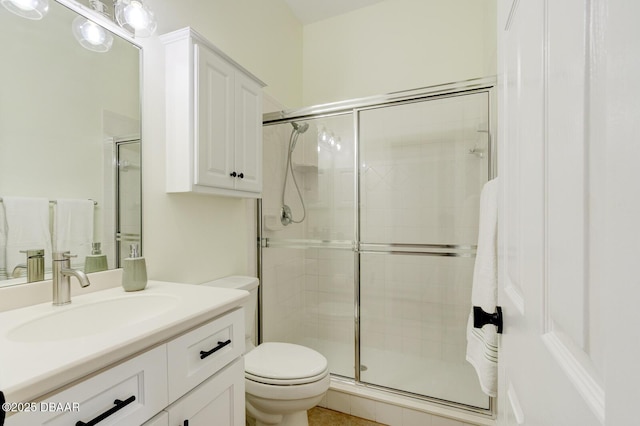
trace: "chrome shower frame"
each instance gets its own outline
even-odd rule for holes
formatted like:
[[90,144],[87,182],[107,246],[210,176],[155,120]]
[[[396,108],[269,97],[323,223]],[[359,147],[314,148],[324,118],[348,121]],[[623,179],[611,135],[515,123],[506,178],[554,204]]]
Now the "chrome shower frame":
[[[497,81],[496,77],[486,77],[404,91],[395,92],[384,95],[356,99],[263,114],[263,126],[291,123],[295,130],[298,121],[349,114],[353,114],[354,156],[354,188],[355,200],[354,219],[355,223],[353,241],[322,241],[308,240],[304,242],[298,242],[298,248],[331,248],[343,250],[350,250],[354,252],[354,324],[355,366],[360,366],[360,253],[374,251],[378,253],[399,254],[408,252],[432,256],[475,257],[475,247],[467,246],[436,246],[414,247],[407,245],[390,244],[386,245],[360,244],[360,173],[358,173],[360,161],[359,112],[368,109],[399,104],[425,101],[431,99],[439,99],[477,93],[487,93],[489,101],[488,112],[489,120],[487,152],[482,154],[487,156],[488,164],[488,180],[497,177],[497,125],[496,121],[497,111],[496,95]],[[360,382],[360,368],[354,368],[354,379],[332,375],[333,379],[358,386],[416,399],[466,413],[470,412],[489,418],[495,418],[496,414],[495,398],[490,398],[488,410],[463,404]],[[262,279],[262,248],[278,246],[263,238],[262,207],[262,200],[258,199],[257,265],[258,277]],[[263,330],[262,286],[259,286],[258,329],[259,342],[262,342]],[[418,249],[427,250],[418,253]]]

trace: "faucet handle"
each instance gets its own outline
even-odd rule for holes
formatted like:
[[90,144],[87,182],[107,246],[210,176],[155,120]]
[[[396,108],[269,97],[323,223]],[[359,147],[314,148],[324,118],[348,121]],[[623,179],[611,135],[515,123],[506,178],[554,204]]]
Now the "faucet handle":
[[20,253],[23,253],[27,255],[26,257],[29,258],[35,257],[44,256],[45,250],[43,249],[30,249],[28,250],[20,250]]
[[70,251],[54,251],[52,254],[52,260],[57,261],[62,261],[67,260],[74,257],[77,257],[77,255],[72,255],[71,256]]

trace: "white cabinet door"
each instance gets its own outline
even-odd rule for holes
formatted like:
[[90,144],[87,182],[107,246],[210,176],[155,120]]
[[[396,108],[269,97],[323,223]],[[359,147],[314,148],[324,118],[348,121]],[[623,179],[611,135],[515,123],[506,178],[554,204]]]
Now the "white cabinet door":
[[235,155],[236,189],[245,191],[262,192],[262,124],[261,120],[262,102],[262,87],[253,80],[240,73],[236,73],[235,96]]
[[500,347],[498,425],[565,426],[627,425],[638,424],[637,408],[640,392],[637,382],[640,375],[637,310],[640,299],[637,259],[640,169],[636,155],[640,130],[640,103],[638,96],[640,68],[640,28],[637,24],[640,6],[636,0],[607,1],[603,0],[506,0],[498,2],[499,80],[499,142],[501,191],[500,220],[500,301],[506,321]]
[[239,358],[212,377],[204,382],[166,409],[169,415],[169,425],[206,426],[216,425],[233,426],[245,426],[244,379],[244,367],[243,358]]
[[196,44],[194,48],[196,79],[194,90],[196,94],[197,112],[195,116],[196,169],[194,179],[195,185],[201,185],[233,189],[236,181],[231,175],[234,170],[234,153],[235,127],[233,104],[235,99],[235,69],[206,47]]

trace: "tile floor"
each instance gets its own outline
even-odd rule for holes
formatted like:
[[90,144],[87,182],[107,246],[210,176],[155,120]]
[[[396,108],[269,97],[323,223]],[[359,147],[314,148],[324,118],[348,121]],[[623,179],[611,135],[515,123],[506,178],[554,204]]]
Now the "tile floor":
[[309,426],[382,426],[382,424],[371,421],[339,412],[320,407],[315,407],[308,411]]

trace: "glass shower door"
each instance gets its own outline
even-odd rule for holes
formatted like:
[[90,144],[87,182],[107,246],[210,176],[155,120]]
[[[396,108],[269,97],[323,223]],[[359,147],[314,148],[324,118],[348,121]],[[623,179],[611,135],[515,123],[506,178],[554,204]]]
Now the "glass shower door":
[[[262,341],[276,341],[300,344],[315,349],[328,359],[330,373],[354,378],[355,335],[354,312],[355,254],[354,250],[355,220],[355,197],[353,113],[266,125],[263,130],[264,182],[262,205],[261,265],[262,317]],[[283,205],[287,206],[289,212],[283,223]]]
[[474,370],[465,359],[466,338],[465,331],[469,313],[475,248],[478,232],[479,194],[489,175],[489,94],[480,92],[366,109],[359,112],[360,284],[360,381],[374,385],[485,409],[489,409],[489,398],[482,393]]
[[116,194],[116,255],[117,267],[121,266],[124,259],[128,257],[130,252],[129,248],[131,244],[137,244],[141,250],[142,215],[141,210],[141,148],[139,139],[132,140],[115,140]]

